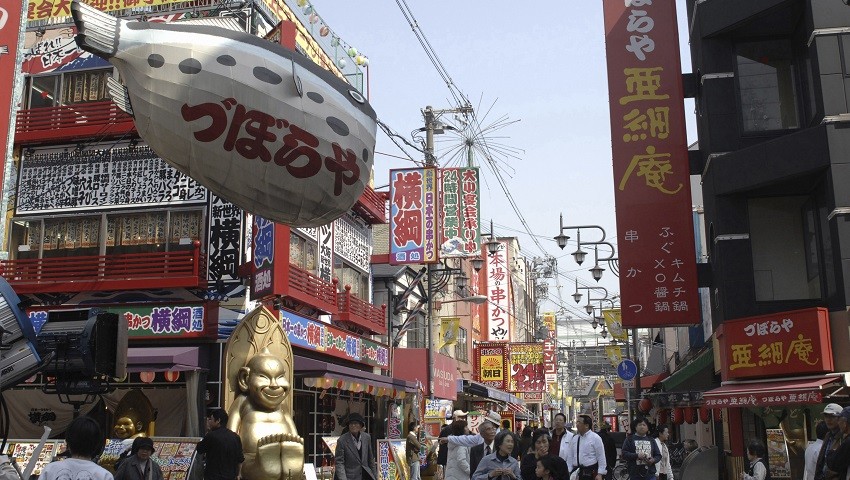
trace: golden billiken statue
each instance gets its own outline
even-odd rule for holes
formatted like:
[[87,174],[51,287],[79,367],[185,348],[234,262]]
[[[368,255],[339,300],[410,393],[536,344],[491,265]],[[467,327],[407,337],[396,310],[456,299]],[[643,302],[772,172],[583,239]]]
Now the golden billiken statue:
[[228,409],[229,418],[228,428],[241,436],[245,459],[241,472],[245,480],[299,480],[303,478],[304,455],[304,442],[297,432],[292,415],[292,385],[293,379],[291,347],[281,328],[280,323],[270,311],[261,308],[248,315],[241,323],[228,342],[227,351],[228,376],[235,395]]

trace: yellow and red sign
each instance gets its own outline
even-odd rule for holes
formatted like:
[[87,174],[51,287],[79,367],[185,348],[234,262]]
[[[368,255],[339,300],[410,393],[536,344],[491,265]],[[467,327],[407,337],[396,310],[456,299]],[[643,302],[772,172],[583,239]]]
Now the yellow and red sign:
[[824,373],[835,371],[831,347],[828,310],[823,307],[806,309],[759,316],[724,322],[717,330],[717,337],[720,348],[721,371],[723,380]]
[[474,379],[487,386],[497,388],[503,391],[507,389],[507,370],[508,344],[504,343],[477,343],[474,348],[473,360],[474,366]]
[[603,0],[608,72],[614,177],[621,287],[622,323],[625,328],[699,324],[701,320],[696,271],[696,259],[693,228],[676,10],[674,1],[630,0]]
[[543,343],[509,343],[509,363],[510,371],[508,391],[513,392],[545,392],[544,358]]

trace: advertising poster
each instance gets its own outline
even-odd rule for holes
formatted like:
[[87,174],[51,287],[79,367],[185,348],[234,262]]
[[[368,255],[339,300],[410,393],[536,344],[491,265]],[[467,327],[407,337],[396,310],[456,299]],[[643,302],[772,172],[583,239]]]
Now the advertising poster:
[[770,476],[772,479],[785,478],[791,478],[790,460],[784,433],[781,429],[766,429],[768,462],[770,470]]
[[399,473],[393,458],[392,447],[389,441],[390,440],[380,439],[377,442],[377,480],[400,480]]
[[509,346],[509,366],[510,370],[508,392],[544,392],[546,387],[543,360],[544,352],[543,354],[544,346],[542,343],[511,343]]

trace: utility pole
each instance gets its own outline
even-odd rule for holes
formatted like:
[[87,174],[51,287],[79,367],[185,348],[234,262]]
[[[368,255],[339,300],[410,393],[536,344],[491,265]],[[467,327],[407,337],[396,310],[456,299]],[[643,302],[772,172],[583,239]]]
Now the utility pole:
[[[434,110],[432,106],[426,106],[422,111],[425,124],[424,128],[425,134],[425,167],[437,167],[436,158],[434,154],[434,135],[442,133],[446,127],[438,122],[439,116],[445,113],[456,113],[471,114],[473,110],[470,105],[454,109]],[[432,400],[434,396],[433,385],[433,314],[433,297],[432,264],[428,263],[426,267],[427,295],[427,314],[426,323],[427,347],[426,352],[428,395]],[[438,219],[437,226],[438,231],[440,226]]]

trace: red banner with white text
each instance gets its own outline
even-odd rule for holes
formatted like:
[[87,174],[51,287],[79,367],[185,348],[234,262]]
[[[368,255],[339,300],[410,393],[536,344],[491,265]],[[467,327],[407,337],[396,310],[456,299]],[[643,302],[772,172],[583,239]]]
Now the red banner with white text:
[[9,146],[7,141],[9,137],[8,133],[11,124],[13,89],[15,78],[19,70],[17,62],[18,42],[21,27],[22,15],[21,2],[14,0],[0,7],[0,92],[4,92],[0,96],[0,160],[0,186],[2,186],[4,178],[4,166]]
[[510,369],[508,387],[508,391],[513,393],[524,392],[544,392],[546,388],[544,369],[544,355],[542,343],[519,343],[515,342],[509,344],[509,356],[508,365]]
[[621,298],[623,326],[627,328],[699,324],[700,316],[690,187],[676,11],[674,1],[632,0],[603,0],[608,74]]

